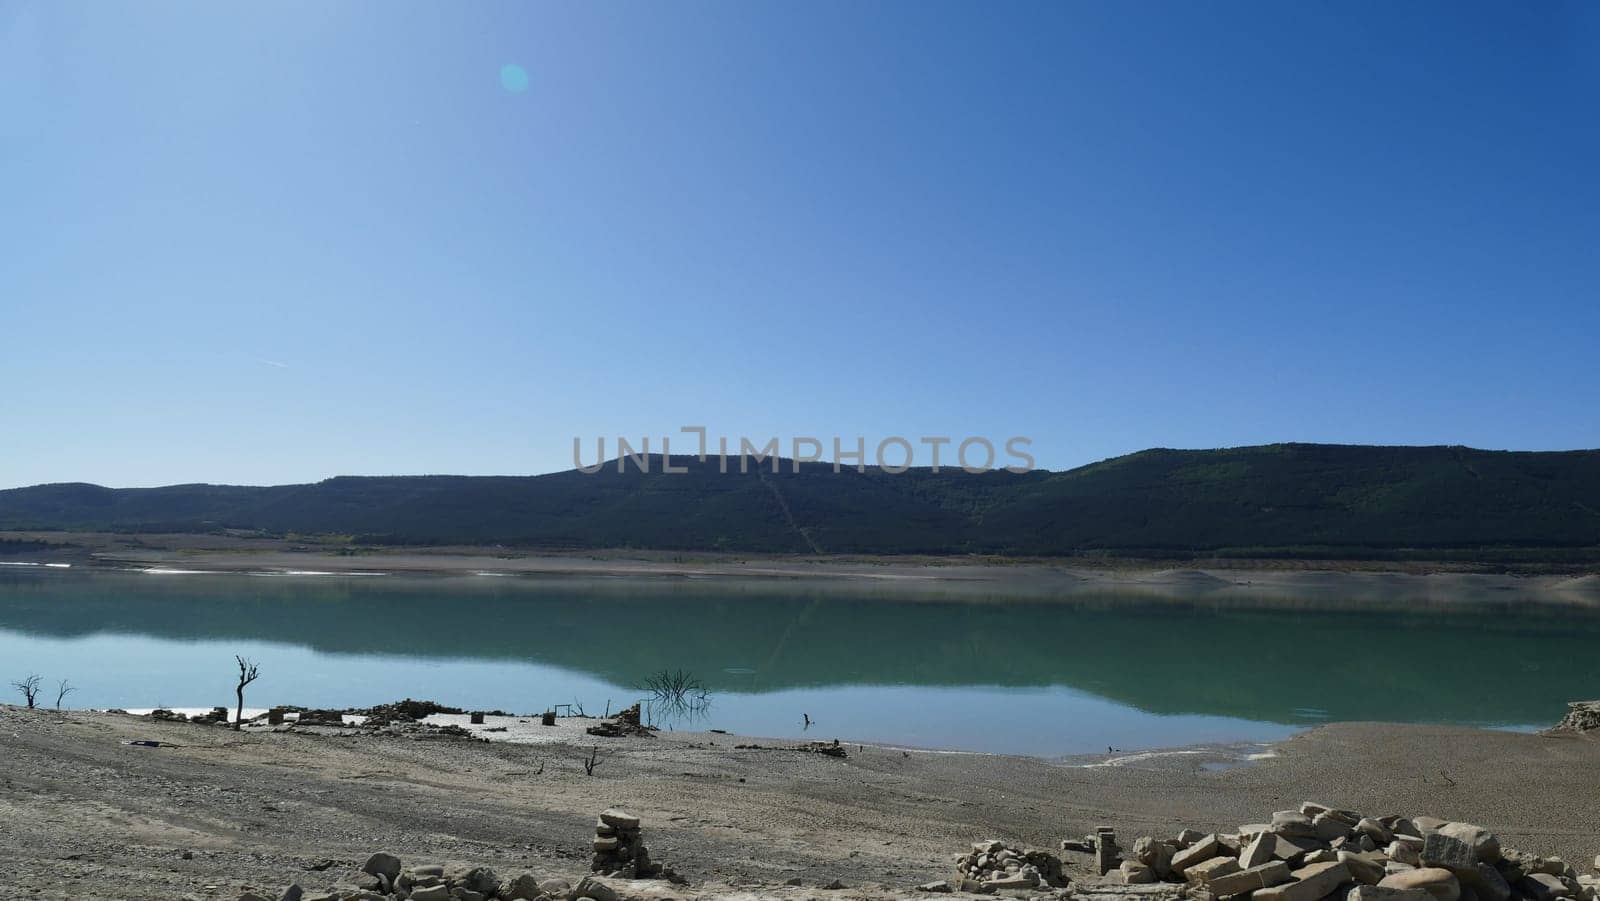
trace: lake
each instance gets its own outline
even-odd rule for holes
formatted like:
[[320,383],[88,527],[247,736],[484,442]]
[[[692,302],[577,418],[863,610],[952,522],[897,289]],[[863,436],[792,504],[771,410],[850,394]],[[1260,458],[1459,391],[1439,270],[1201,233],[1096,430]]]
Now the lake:
[[770,580],[764,582],[651,578],[398,577],[160,574],[0,568],[0,675],[5,683],[38,672],[52,704],[58,678],[77,686],[68,707],[232,706],[235,653],[255,659],[263,676],[246,694],[249,705],[365,706],[412,696],[463,707],[528,712],[574,703],[593,715],[637,701],[642,680],[661,670],[689,670],[713,690],[710,709],[694,722],[659,719],[668,728],[719,728],[750,735],[818,738],[1047,756],[1211,743],[1271,741],[1318,723],[1341,720],[1453,723],[1524,729],[1554,724],[1570,700],[1600,696],[1600,616],[1590,612],[1516,603],[1472,608],[1398,600],[1392,610],[1241,609],[1224,601],[1178,603],[1107,594],[1067,601],[928,587]]

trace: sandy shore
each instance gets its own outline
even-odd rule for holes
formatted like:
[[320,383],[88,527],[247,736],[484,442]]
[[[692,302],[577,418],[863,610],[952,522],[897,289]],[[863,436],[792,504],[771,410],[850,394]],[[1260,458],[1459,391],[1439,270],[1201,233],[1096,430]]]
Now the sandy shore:
[[[597,810],[619,804],[643,816],[651,851],[694,880],[773,885],[795,876],[814,887],[839,879],[866,896],[947,876],[952,855],[973,840],[994,837],[1047,846],[1109,824],[1126,836],[1173,833],[1183,827],[1229,830],[1308,799],[1379,813],[1430,814],[1482,823],[1512,847],[1584,862],[1600,850],[1600,807],[1594,804],[1593,774],[1600,771],[1600,742],[1591,737],[1556,737],[1441,727],[1347,724],[1324,726],[1281,743],[1273,756],[1245,766],[1208,770],[1201,755],[1136,755],[1104,767],[1105,758],[1054,763],[1035,759],[850,746],[844,760],[787,750],[793,743],[709,733],[533,744],[253,733],[112,714],[29,711],[0,707],[0,754],[7,760],[0,800],[1,897],[78,898],[233,898],[246,886],[279,890],[293,879],[311,887],[345,881],[370,851],[384,849],[416,861],[491,865],[501,871],[573,878],[585,872],[590,828]],[[587,777],[578,759],[597,746],[603,763]],[[160,740],[160,748],[129,745],[132,740]],[[1066,854],[1080,874],[1087,861]]]
[[1419,604],[1496,606],[1529,603],[1600,608],[1600,572],[1529,573],[1488,572],[1463,564],[1387,564],[1364,561],[1211,561],[1199,566],[1156,561],[996,561],[984,558],[739,556],[622,551],[568,554],[471,547],[353,549],[342,545],[223,535],[141,535],[8,532],[0,539],[44,541],[48,548],[5,554],[0,563],[85,569],[127,569],[163,573],[267,573],[312,576],[635,577],[745,581],[781,590],[784,583],[806,579],[808,589],[834,587],[842,591],[929,598],[984,594],[1066,600],[1108,594],[1154,600],[1201,601],[1241,606],[1384,606],[1400,601]]

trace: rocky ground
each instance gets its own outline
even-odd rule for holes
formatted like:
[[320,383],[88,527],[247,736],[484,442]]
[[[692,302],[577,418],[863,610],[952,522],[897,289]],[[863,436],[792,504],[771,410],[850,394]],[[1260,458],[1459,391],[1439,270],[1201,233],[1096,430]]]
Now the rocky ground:
[[[1205,755],[1143,755],[1058,762],[971,754],[919,753],[846,744],[844,757],[805,752],[789,742],[707,734],[577,738],[543,743],[485,742],[427,733],[355,734],[301,730],[234,732],[228,728],[107,713],[29,711],[0,706],[0,898],[238,898],[249,891],[274,900],[293,882],[314,893],[354,881],[375,850],[445,870],[489,866],[508,880],[524,873],[579,885],[595,859],[596,813],[616,806],[642,818],[651,855],[689,880],[676,898],[718,886],[724,897],[891,897],[954,875],[955,859],[980,839],[1049,850],[1104,825],[1126,836],[1177,836],[1184,827],[1227,835],[1311,797],[1342,810],[1425,813],[1491,828],[1506,847],[1583,863],[1600,851],[1599,739],[1577,732],[1536,735],[1441,727],[1339,724],[1285,741],[1273,759],[1212,770]],[[1093,854],[1060,853],[1068,879],[1099,877]]]

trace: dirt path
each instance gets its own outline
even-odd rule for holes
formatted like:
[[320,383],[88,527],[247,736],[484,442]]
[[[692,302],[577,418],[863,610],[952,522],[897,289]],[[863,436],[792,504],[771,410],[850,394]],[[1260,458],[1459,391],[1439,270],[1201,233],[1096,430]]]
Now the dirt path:
[[[372,850],[390,850],[407,860],[490,865],[503,872],[575,878],[586,871],[588,836],[597,810],[618,804],[641,814],[652,851],[691,879],[774,884],[798,875],[807,885],[906,886],[947,875],[951,855],[974,839],[999,837],[1052,847],[1061,839],[1111,824],[1129,836],[1195,827],[1229,829],[1308,799],[1379,812],[1425,813],[1472,820],[1495,829],[1509,846],[1586,862],[1600,849],[1600,741],[1445,728],[1356,725],[1329,726],[1285,742],[1277,758],[1226,771],[1206,771],[1185,755],[1109,767],[1064,766],[1031,759],[851,747],[848,760],[781,750],[735,750],[736,737],[712,734],[598,741],[604,762],[586,777],[573,746],[251,733],[110,714],[28,711],[0,707],[0,860],[0,898],[230,898],[246,886],[276,890],[296,879],[310,888],[342,881]],[[156,739],[174,746],[153,748],[122,744],[131,739]],[[325,872],[305,868],[332,859]]]

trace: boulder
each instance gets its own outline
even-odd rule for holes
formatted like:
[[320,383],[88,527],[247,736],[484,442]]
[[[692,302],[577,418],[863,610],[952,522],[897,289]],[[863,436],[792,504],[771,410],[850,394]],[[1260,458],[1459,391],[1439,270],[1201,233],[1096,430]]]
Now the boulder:
[[1125,860],[1118,867],[1123,883],[1130,885],[1155,883],[1157,879],[1153,868],[1136,860]]
[[1185,881],[1192,886],[1202,886],[1207,885],[1214,879],[1240,872],[1241,868],[1235,858],[1219,856],[1198,863],[1186,868],[1183,874]]
[[1436,901],[1458,901],[1461,895],[1459,882],[1456,876],[1448,869],[1433,867],[1426,867],[1390,874],[1380,881],[1379,886],[1386,888],[1411,889],[1419,888],[1428,891]]
[[1425,835],[1429,833],[1437,831],[1440,827],[1447,825],[1449,821],[1433,817],[1423,816],[1412,818],[1412,823],[1414,823],[1420,834]]
[[1383,864],[1363,855],[1347,851],[1341,851],[1336,854],[1338,860],[1344,862],[1355,880],[1360,883],[1368,885],[1376,885],[1387,875],[1384,868]]
[[1390,843],[1384,853],[1390,860],[1404,863],[1418,867],[1421,863],[1419,849],[1408,843],[1397,840]]
[[402,867],[402,862],[397,856],[383,852],[378,852],[371,855],[362,867],[363,872],[376,876],[381,876],[387,878],[391,884],[400,874]]
[[304,894],[303,888],[297,884],[292,884],[285,889],[280,897],[279,901],[302,901]]
[[540,885],[533,875],[524,873],[509,882],[500,892],[500,897],[509,901],[532,901],[542,894]]
[[1458,877],[1465,885],[1469,885],[1482,901],[1508,901],[1512,893],[1510,885],[1496,867],[1486,863],[1479,863],[1474,873],[1459,873]]
[[1136,860],[1150,869],[1157,879],[1165,879],[1171,872],[1171,862],[1175,852],[1173,846],[1164,841],[1160,841],[1148,836],[1137,839],[1133,847],[1133,855]]
[[1393,831],[1378,820],[1368,817],[1360,819],[1356,826],[1357,831],[1372,838],[1375,843],[1387,845],[1395,839]]
[[1281,861],[1274,860],[1262,865],[1215,877],[1205,885],[1205,889],[1218,897],[1225,897],[1255,891],[1288,882],[1292,878],[1289,866]]
[[495,871],[487,867],[477,867],[470,870],[459,880],[458,884],[468,891],[475,892],[488,896],[495,894],[499,890],[500,880]]
[[1271,828],[1277,834],[1292,837],[1317,838],[1317,830],[1311,817],[1297,811],[1278,811],[1273,814]]
[[448,887],[442,885],[437,885],[414,888],[408,896],[411,901],[451,901],[451,893]]
[[1208,835],[1175,854],[1171,860],[1171,868],[1173,872],[1181,875],[1190,867],[1218,856],[1221,852],[1221,845],[1215,834]]
[[1259,889],[1252,894],[1253,901],[1317,901],[1351,878],[1350,873],[1343,863],[1336,860],[1323,863],[1312,864],[1295,871],[1291,874],[1293,881]]
[[1278,837],[1271,833],[1264,831],[1253,838],[1242,850],[1239,860],[1240,866],[1247,870],[1257,867],[1274,860]]
[[1517,889],[1532,901],[1554,901],[1554,899],[1571,897],[1573,892],[1561,879],[1551,874],[1539,872],[1530,874],[1517,881]]
[[1316,836],[1319,840],[1327,842],[1348,837],[1352,830],[1352,824],[1324,812],[1313,818],[1312,825]]
[[951,893],[953,889],[950,883],[944,880],[940,880],[922,884],[917,887],[918,891],[933,893]]
[[1423,847],[1420,853],[1421,862],[1427,867],[1440,867],[1453,871],[1475,871],[1478,860],[1472,845],[1441,831],[1434,831],[1425,835]]
[[1474,849],[1479,862],[1491,864],[1497,862],[1501,856],[1500,844],[1497,838],[1487,830],[1472,824],[1460,822],[1450,822],[1439,828],[1438,833],[1463,841]]

